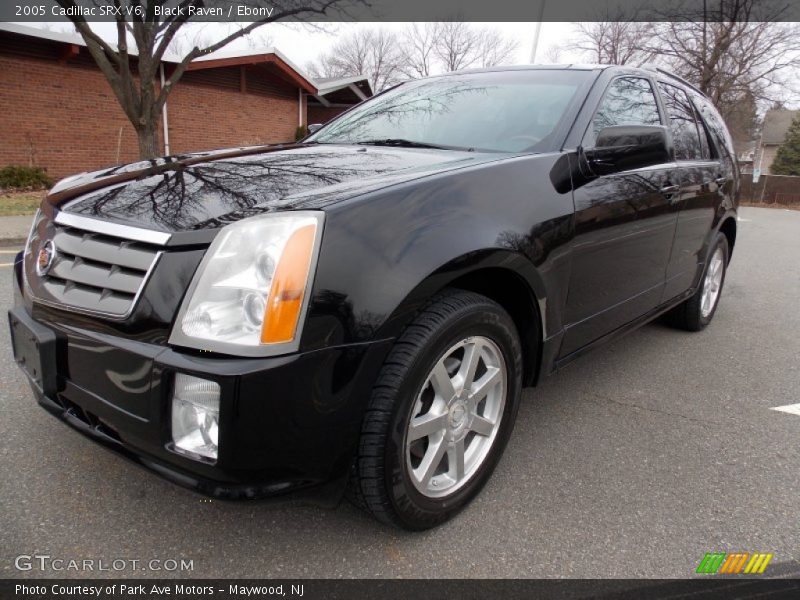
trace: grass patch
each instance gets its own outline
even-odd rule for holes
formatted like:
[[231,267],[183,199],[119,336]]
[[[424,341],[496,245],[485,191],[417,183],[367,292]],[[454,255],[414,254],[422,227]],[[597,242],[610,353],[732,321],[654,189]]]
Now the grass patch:
[[33,215],[46,195],[46,191],[42,190],[40,191],[12,192],[4,192],[0,193],[0,216],[10,216]]

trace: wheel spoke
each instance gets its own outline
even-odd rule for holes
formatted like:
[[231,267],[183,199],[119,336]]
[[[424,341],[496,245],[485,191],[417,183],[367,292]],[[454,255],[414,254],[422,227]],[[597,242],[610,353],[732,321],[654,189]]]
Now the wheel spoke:
[[470,391],[469,397],[473,408],[494,388],[494,386],[500,383],[502,379],[502,374],[499,368],[493,367],[488,369],[486,373],[476,382]]
[[456,482],[461,480],[464,476],[465,443],[463,437],[452,444],[447,450],[449,463],[448,466],[449,471],[448,473]]
[[449,375],[444,365],[444,361],[442,360],[437,363],[430,376],[430,380],[437,395],[442,399],[447,402],[455,395],[455,391],[452,380]]
[[408,432],[408,441],[414,441],[432,435],[445,429],[447,421],[447,415],[440,415],[428,413],[412,420]]
[[441,439],[438,443],[430,445],[419,466],[413,471],[415,476],[420,483],[427,486],[441,462],[444,455],[447,449],[446,442]]
[[481,357],[480,346],[476,341],[465,346],[464,355],[461,366],[459,370],[459,375],[461,383],[460,390],[469,390],[474,382],[476,371]]
[[479,415],[473,415],[472,422],[470,428],[471,430],[480,435],[487,437],[491,435],[494,430],[494,424],[488,419]]

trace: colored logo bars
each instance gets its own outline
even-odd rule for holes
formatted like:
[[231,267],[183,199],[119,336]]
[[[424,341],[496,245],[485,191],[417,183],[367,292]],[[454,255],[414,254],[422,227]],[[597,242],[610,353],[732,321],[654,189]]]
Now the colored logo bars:
[[704,557],[697,568],[696,573],[701,574],[759,574],[763,573],[773,556],[773,553],[749,553],[745,552],[733,553],[715,552],[717,553],[706,553]]

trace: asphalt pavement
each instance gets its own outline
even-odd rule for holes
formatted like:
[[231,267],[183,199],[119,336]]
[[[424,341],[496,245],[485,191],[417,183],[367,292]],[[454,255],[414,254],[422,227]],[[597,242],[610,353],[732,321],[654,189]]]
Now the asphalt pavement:
[[0,245],[10,245],[15,244],[19,245],[23,244],[29,233],[34,215],[26,215],[24,216],[6,216],[0,217]]
[[[335,510],[254,503],[211,502],[166,482],[83,438],[38,408],[13,360],[6,325],[0,334],[0,577],[37,576],[90,577],[91,571],[15,570],[15,557],[40,554],[67,560],[192,560],[192,572],[115,570],[93,573],[100,576],[287,577],[691,577],[706,552],[772,552],[772,566],[800,560],[800,415],[771,409],[800,402],[800,211],[743,207],[733,259],[715,320],[704,332],[692,335],[655,322],[585,357],[526,393],[507,452],[483,493],[454,521],[427,533],[404,533],[385,527],[346,503]],[[10,268],[0,266],[0,304],[11,305]],[[11,263],[10,248],[2,248],[0,264]]]

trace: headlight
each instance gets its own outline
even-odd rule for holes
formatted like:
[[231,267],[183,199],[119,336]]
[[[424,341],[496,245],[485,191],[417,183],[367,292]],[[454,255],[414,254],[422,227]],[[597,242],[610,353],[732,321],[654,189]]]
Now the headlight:
[[295,351],[299,344],[299,334],[308,300],[310,282],[313,278],[322,230],[323,212],[288,212],[266,214],[245,219],[224,227],[215,238],[195,275],[172,331],[169,343],[235,355],[260,356]]

